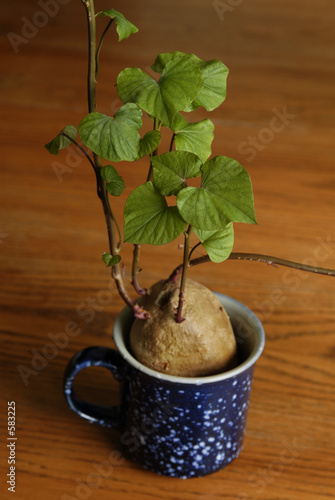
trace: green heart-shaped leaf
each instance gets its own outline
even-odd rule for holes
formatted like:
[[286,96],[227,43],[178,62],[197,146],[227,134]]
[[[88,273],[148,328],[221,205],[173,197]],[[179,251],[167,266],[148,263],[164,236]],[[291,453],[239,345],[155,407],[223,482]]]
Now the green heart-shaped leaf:
[[224,228],[230,222],[237,222],[256,223],[251,182],[249,175],[245,169],[235,160],[222,156],[218,156],[204,163],[202,170],[202,184],[200,188],[194,187],[183,188],[177,195],[177,205],[183,219],[196,228],[208,230],[216,230]]
[[217,108],[224,101],[226,97],[227,79],[229,71],[227,67],[219,60],[203,61],[199,60],[199,66],[204,82],[203,88],[200,91],[191,105],[186,111],[192,111],[202,105],[207,111],[211,111]]
[[142,112],[136,104],[128,103],[119,109],[113,117],[109,117],[103,114],[97,113],[91,113],[82,120],[79,125],[79,134],[83,143],[95,153],[108,161],[134,161],[137,157],[140,141],[140,136],[138,132],[142,125]]
[[204,163],[208,159],[211,154],[211,145],[214,138],[214,125],[211,120],[207,119],[194,123],[187,122],[181,114],[177,113],[173,121],[172,128],[175,134],[175,145],[177,150],[188,151],[195,153]]
[[206,231],[194,228],[193,228],[196,235],[197,235],[211,260],[217,263],[222,262],[228,258],[232,251],[234,242],[234,235],[233,224],[229,223],[224,229],[216,231]]
[[[226,95],[227,78],[228,76],[229,70],[221,61],[217,60],[204,61],[193,54],[188,54],[188,55],[198,66],[201,72],[203,78],[204,84],[199,93],[189,107],[184,111],[192,111],[202,105],[207,111],[211,111],[218,107],[225,99]],[[168,53],[163,53],[158,55],[152,68],[155,72],[162,73],[166,65],[177,58],[187,55],[178,51]]]
[[120,196],[125,188],[125,184],[122,177],[118,174],[115,168],[111,165],[107,165],[101,169],[101,177],[105,180],[106,184],[106,188],[108,192],[114,196]]
[[193,57],[193,55],[191,54],[187,54],[180,51],[175,51],[167,53],[162,53],[157,56],[153,65],[151,66],[152,70],[160,74],[163,72],[167,64],[168,63],[173,60],[183,57]]
[[203,85],[203,80],[198,66],[189,56],[176,58],[167,63],[158,82],[138,68],[127,68],[118,75],[117,82],[118,93],[121,100],[126,103],[131,102],[138,104],[141,108],[149,114],[159,119],[165,125],[170,126],[176,112],[187,108],[198,94]]
[[152,162],[154,177],[154,184],[161,194],[166,196],[175,195],[183,188],[185,187],[185,183],[188,178],[197,177],[200,173],[200,168],[202,164],[201,160],[195,155],[189,152],[181,151],[172,151],[158,156],[152,157],[151,162]]
[[[68,125],[51,141],[44,146],[52,154],[57,155],[61,149],[64,149],[74,142],[77,136],[77,131],[76,127],[72,125]],[[64,136],[63,133],[70,137],[70,139]]]
[[116,24],[116,30],[118,34],[119,38],[119,42],[123,40],[128,38],[132,33],[138,32],[138,28],[133,24],[125,18],[123,14],[113,9],[101,11],[95,15],[98,17],[108,17],[114,20]]
[[177,237],[185,230],[186,224],[179,214],[177,207],[173,206],[168,206],[164,196],[159,193],[150,181],[145,184],[139,186],[131,193],[126,202],[124,212],[125,225],[124,226],[124,240],[131,243],[138,244],[145,244],[160,245],[165,244],[173,240]]
[[160,143],[161,137],[161,133],[157,130],[154,130],[147,132],[140,141],[139,149],[137,159],[139,159],[150,154],[157,149]]

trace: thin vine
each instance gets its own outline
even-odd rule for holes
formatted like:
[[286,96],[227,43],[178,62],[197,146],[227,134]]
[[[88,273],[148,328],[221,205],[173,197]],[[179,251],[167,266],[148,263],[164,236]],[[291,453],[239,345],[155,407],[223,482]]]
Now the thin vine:
[[[97,61],[96,40],[96,28],[94,2],[91,0],[81,0],[86,9],[88,24],[88,75],[87,79],[88,97],[88,105],[89,113],[96,112],[96,78],[97,70],[96,65]],[[112,257],[119,254],[121,239],[121,231],[116,221],[110,206],[106,185],[101,176],[101,170],[102,166],[100,157],[93,152],[93,166],[96,177],[98,189],[98,195],[102,204],[107,228],[110,250]],[[121,266],[118,262],[117,264],[112,265],[112,276],[115,282],[120,295],[126,303],[133,311],[135,318],[147,319],[149,315],[142,307],[131,299],[126,290]],[[117,243],[115,229],[116,227],[119,234],[119,242]],[[102,40],[99,45],[101,47]]]

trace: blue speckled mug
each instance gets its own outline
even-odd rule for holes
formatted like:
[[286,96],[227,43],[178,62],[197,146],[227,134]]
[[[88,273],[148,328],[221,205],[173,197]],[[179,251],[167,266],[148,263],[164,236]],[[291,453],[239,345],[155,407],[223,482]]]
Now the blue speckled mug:
[[[223,468],[238,456],[242,446],[246,423],[254,366],[264,347],[264,330],[259,320],[246,306],[231,298],[220,294],[216,294],[230,317],[236,338],[240,361],[238,367],[221,374],[198,378],[169,376],[155,371],[144,366],[133,357],[128,348],[128,333],[133,320],[130,310],[126,308],[120,313],[115,322],[113,334],[117,350],[104,347],[90,347],[82,350],[73,357],[66,370],[64,385],[65,396],[70,407],[83,418],[107,427],[118,428],[121,433],[121,441],[126,455],[146,468],[157,473],[175,477],[186,478],[202,476]],[[72,387],[75,375],[82,369],[89,366],[102,366],[108,368],[120,383],[121,401],[118,407],[101,407],[79,400]]]

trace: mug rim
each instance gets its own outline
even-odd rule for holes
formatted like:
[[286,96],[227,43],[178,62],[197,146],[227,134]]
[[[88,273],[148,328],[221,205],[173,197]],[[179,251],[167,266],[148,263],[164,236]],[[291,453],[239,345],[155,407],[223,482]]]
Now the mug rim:
[[246,371],[254,365],[264,349],[265,339],[265,334],[263,326],[259,319],[247,306],[233,298],[217,292],[213,292],[218,298],[222,304],[226,309],[229,316],[239,313],[250,329],[253,333],[255,340],[255,344],[251,352],[245,360],[236,367],[230,370],[214,375],[194,377],[187,377],[165,374],[154,370],[140,363],[129,351],[126,345],[124,337],[125,335],[124,331],[125,323],[129,324],[132,314],[131,309],[127,306],[120,312],[115,321],[113,329],[113,338],[118,351],[124,360],[137,370],[149,376],[159,380],[174,383],[193,385],[211,384],[235,377]]

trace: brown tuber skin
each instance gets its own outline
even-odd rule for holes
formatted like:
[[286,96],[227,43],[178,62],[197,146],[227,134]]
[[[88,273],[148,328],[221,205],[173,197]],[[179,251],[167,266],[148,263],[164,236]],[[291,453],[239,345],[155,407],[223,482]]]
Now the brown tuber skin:
[[130,343],[133,354],[139,362],[150,368],[163,373],[176,376],[191,377],[207,376],[223,372],[233,368],[238,364],[236,342],[229,318],[218,299],[208,288],[194,281],[186,280],[185,301],[183,308],[183,315],[185,319],[182,323],[177,323],[175,317],[178,306],[179,290],[179,282],[157,282],[143,299],[142,305],[150,314],[150,318],[146,320],[135,319],[130,334]]

